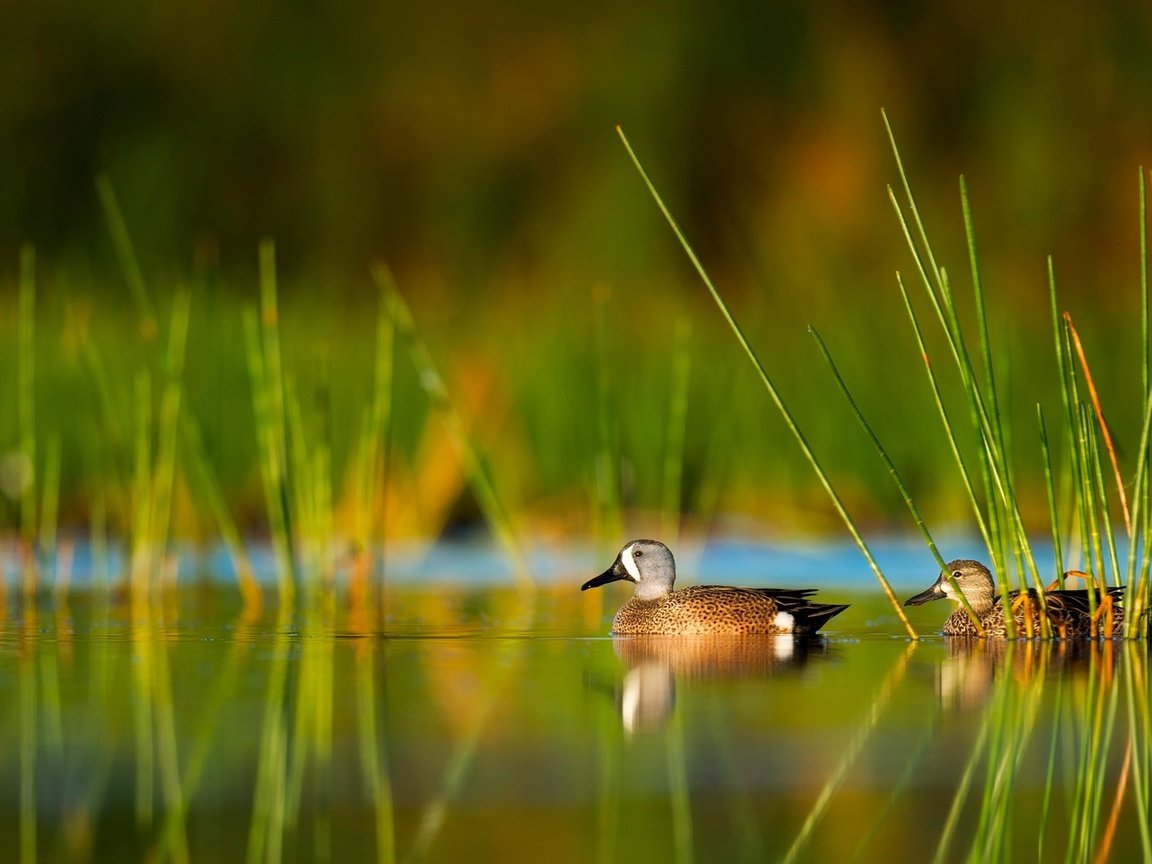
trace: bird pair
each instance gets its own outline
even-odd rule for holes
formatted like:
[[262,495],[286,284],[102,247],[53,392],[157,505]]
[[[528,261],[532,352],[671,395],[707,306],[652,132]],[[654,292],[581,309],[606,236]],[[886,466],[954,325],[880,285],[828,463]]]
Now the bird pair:
[[[617,611],[611,632],[622,635],[815,634],[830,619],[846,609],[848,605],[816,603],[810,599],[817,589],[740,588],[724,586],[694,586],[674,592],[675,564],[671,551],[659,541],[641,539],[626,543],[609,569],[582,585],[582,591],[624,579],[635,584],[634,595]],[[1122,588],[1112,587],[1102,596],[1094,590],[1045,590],[1042,605],[1037,591],[1009,592],[1009,602],[1017,635],[1041,635],[1040,614],[1047,616],[1053,634],[1062,638],[1121,635],[1123,626]],[[931,587],[907,600],[905,605],[916,605],[945,597],[960,603],[959,589],[980,624],[979,629],[962,605],[945,620],[945,635],[1003,637],[1007,634],[1006,615],[990,571],[980,562],[960,558],[950,564]]]

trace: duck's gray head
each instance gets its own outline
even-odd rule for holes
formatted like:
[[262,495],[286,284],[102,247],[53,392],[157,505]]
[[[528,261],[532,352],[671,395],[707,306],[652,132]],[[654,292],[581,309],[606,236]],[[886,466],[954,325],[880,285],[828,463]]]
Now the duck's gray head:
[[960,599],[948,576],[949,573],[973,609],[992,606],[995,590],[995,586],[992,574],[986,566],[979,561],[968,559],[956,559],[947,564],[947,568],[929,588],[905,601],[906,606],[920,605],[927,602],[945,597],[959,603]]
[[627,543],[621,550],[612,566],[603,573],[582,585],[581,590],[597,587],[619,580],[628,580],[636,584],[635,595],[638,599],[651,600],[667,596],[673,589],[675,578],[675,563],[671,551],[662,543],[653,540],[639,539]]

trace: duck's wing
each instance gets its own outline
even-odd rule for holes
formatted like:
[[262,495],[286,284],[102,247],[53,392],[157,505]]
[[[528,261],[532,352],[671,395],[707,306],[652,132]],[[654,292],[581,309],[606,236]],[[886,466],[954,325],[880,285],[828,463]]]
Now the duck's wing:
[[[1092,589],[1090,598],[1090,589],[1066,589],[1045,591],[1045,601],[1049,609],[1086,616],[1099,609],[1103,598],[1100,591]],[[1117,604],[1122,602],[1124,590],[1123,586],[1113,586],[1106,589],[1109,597]]]

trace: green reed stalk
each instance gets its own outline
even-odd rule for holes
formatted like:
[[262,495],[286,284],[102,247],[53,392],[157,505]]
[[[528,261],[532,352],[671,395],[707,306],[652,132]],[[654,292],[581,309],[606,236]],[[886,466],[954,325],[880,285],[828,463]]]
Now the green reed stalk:
[[[252,387],[253,408],[260,465],[273,548],[276,560],[278,592],[282,604],[291,605],[295,595],[294,572],[285,474],[286,462],[282,446],[284,442],[282,383],[271,381],[255,309],[250,307],[245,310],[244,320],[249,370]],[[276,402],[280,407],[280,413],[274,419],[272,389],[278,390],[281,395]]]
[[[979,338],[979,343],[993,430],[1003,433],[987,319],[975,234],[974,223],[965,179],[962,174],[959,180],[961,202],[969,259]],[[1001,452],[1006,452],[1005,441],[1001,436],[997,442]]]
[[303,414],[294,378],[289,375],[284,382],[284,399],[285,437],[288,447],[286,454],[286,496],[290,502],[288,509],[290,513],[296,550],[298,578],[306,584],[310,600],[316,599],[312,592],[316,585],[316,578],[322,570],[318,505],[316,491],[319,481],[316,475],[316,461],[312,455],[304,428]]
[[165,812],[179,814],[168,847],[176,864],[186,864],[190,860],[186,825],[183,818],[187,807],[180,771],[176,727],[176,715],[172,690],[172,678],[168,662],[167,639],[149,625],[147,649],[153,654],[151,666],[154,676],[153,688],[158,768]]
[[[373,540],[382,540],[385,528],[384,513],[376,513],[377,503],[386,488],[393,394],[393,380],[395,327],[387,312],[385,300],[381,295],[378,305],[373,378],[372,401],[362,422],[358,452],[360,461],[356,526],[356,541],[362,553],[371,556]],[[371,590],[371,581],[367,587]]]
[[[915,239],[911,224],[893,190],[889,187],[889,196],[929,298],[944,331],[955,362],[981,444],[979,452],[987,473],[988,507],[993,543],[989,550],[996,568],[1005,577],[1000,550],[1006,547],[1005,539],[1011,538],[1011,547],[1022,566],[1021,579],[1023,584],[1025,570],[1040,593],[1040,603],[1043,608],[1042,583],[1014,491],[1010,466],[1004,446],[1005,439],[1003,419],[995,407],[989,407],[992,396],[985,397],[978,384],[970,353],[965,342],[946,272],[937,265],[886,114],[884,120],[907,203],[919,240]],[[978,312],[984,318],[982,293],[977,266],[975,272]],[[976,259],[973,230],[968,230],[969,260]],[[991,368],[991,352],[986,340],[981,348],[987,367]],[[1007,578],[1000,578],[1002,602],[1007,598]],[[1041,616],[1041,629],[1047,636],[1050,628],[1047,616]],[[996,513],[997,508],[1002,509],[1007,524],[1003,525]],[[961,184],[962,204],[967,200],[966,188]],[[981,328],[981,339],[987,340],[987,326]],[[1006,537],[1000,533],[1004,526],[1010,531]],[[1010,625],[1008,637],[1015,636]]]
[[[1105,482],[1103,462],[1100,451],[1100,443],[1097,437],[1096,424],[1089,426],[1091,434],[1090,438],[1092,462],[1095,484],[1095,495],[1097,499],[1100,513],[1100,523],[1105,526],[1104,537],[1112,572],[1113,584],[1117,586],[1121,585],[1121,574],[1114,532],[1110,529],[1113,525]],[[1102,589],[1106,581],[1103,567],[1097,577]],[[1094,601],[1095,591],[1089,591],[1090,604]]]
[[606,711],[599,711],[597,715],[597,780],[595,829],[596,863],[601,864],[613,864],[617,859],[617,841],[620,818],[620,797],[619,718]]
[[672,815],[673,860],[679,864],[690,864],[694,861],[692,817],[690,795],[690,784],[687,771],[682,712],[673,716],[667,735],[666,743],[669,778],[669,791]]
[[597,528],[597,539],[604,546],[617,547],[623,540],[624,525],[620,473],[620,437],[617,419],[616,390],[612,364],[609,359],[609,319],[607,313],[607,291],[596,291],[594,295],[597,360],[596,396],[598,445],[594,466],[596,505],[594,512]]
[[[355,647],[356,689],[360,763],[363,781],[375,810],[376,864],[392,864],[395,860],[395,831],[392,788],[389,768],[386,718],[377,717],[377,669],[374,661],[376,640],[370,637],[358,640]],[[386,643],[380,642],[382,652],[387,650]]]
[[36,672],[36,653],[34,651],[19,660],[20,736],[19,844],[21,864],[35,864],[37,857],[36,755],[37,751]]
[[[768,859],[761,830],[762,814],[759,797],[753,802],[754,791],[741,781],[745,768],[742,741],[731,741],[731,718],[727,713],[727,706],[713,700],[707,707],[707,728],[697,728],[695,733],[697,740],[708,740],[711,744],[710,758],[719,777],[723,778],[729,792],[725,808],[729,826],[728,832],[736,845],[728,860],[749,861],[763,861]],[[608,712],[599,712],[603,717]]]
[[1071,451],[1075,454],[1073,458],[1073,495],[1075,500],[1078,520],[1081,553],[1085,569],[1091,571],[1097,566],[1093,554],[1092,534],[1090,529],[1091,511],[1086,493],[1087,485],[1085,480],[1087,473],[1086,459],[1081,418],[1082,405],[1075,370],[1071,362],[1071,341],[1066,326],[1062,325],[1061,337],[1064,351],[1068,361],[1068,383],[1069,395],[1068,438]]
[[318,860],[330,860],[330,854],[333,777],[332,765],[334,682],[333,649],[336,641],[330,638],[335,626],[334,599],[330,594],[306,607],[298,683],[293,711],[292,738],[288,761],[285,802],[286,826],[290,829],[297,827],[306,771],[310,768],[312,773],[308,788],[310,797],[319,800],[319,806],[315,808],[314,841],[313,855]]
[[[34,547],[36,530],[36,479],[35,352],[36,258],[34,246],[26,245],[21,248],[18,292],[17,413],[19,447],[26,478],[21,485],[19,501],[20,529],[25,546],[29,551]],[[35,567],[25,574],[25,586],[35,586]]]
[[1142,649],[1128,642],[1125,647],[1124,675],[1128,721],[1128,732],[1133,752],[1132,768],[1133,788],[1133,810],[1139,832],[1144,861],[1152,861],[1152,797],[1149,786],[1152,780],[1152,719],[1146,686],[1147,658]]
[[130,235],[111,182],[107,175],[101,173],[96,180],[96,187],[101,206],[108,226],[119,263],[137,308],[141,335],[148,341],[152,341],[158,333],[157,318],[131,240]]
[[[935,270],[935,281],[930,279],[901,206],[890,187],[889,196],[901,224],[925,286],[944,331],[960,376],[975,428],[982,445],[978,453],[990,478],[986,483],[988,490],[988,508],[994,546],[989,551],[999,570],[1003,571],[999,550],[1007,545],[999,532],[1000,520],[995,517],[994,509],[999,506],[1003,508],[1011,531],[1012,547],[1025,558],[1036,585],[1040,587],[1039,577],[1012,487],[1009,466],[999,443],[1003,438],[1002,428],[993,426],[985,398],[979,388],[970,355],[964,340],[947,276],[943,270]],[[896,157],[910,209],[920,229],[922,242],[930,261],[934,260],[902,165]]]
[[1063,575],[1065,571],[1056,494],[1048,436],[1041,403],[1036,403],[1037,418],[1048,503],[1056,572],[1054,581],[1058,584],[1062,583]]
[[[976,861],[1006,860],[1015,798],[1014,792],[1022,763],[1032,737],[1042,701],[1043,677],[1031,686],[1021,689],[1016,681],[1008,680],[994,704],[989,708],[995,712],[994,733],[989,749],[988,772],[974,846]],[[1005,657],[1007,666],[1012,664],[1012,648]]]
[[95,483],[90,508],[89,545],[91,550],[93,590],[100,605],[107,602],[111,579],[108,549],[107,500],[104,489]]
[[153,659],[148,645],[152,607],[148,604],[145,595],[132,593],[132,643],[131,656],[133,729],[135,741],[135,815],[137,828],[150,830],[154,814],[155,706]]
[[227,505],[221,485],[205,449],[198,421],[190,410],[185,409],[181,414],[181,428],[184,445],[184,461],[189,466],[190,478],[197,483],[196,498],[204,502],[215,521],[216,529],[228,552],[243,601],[246,608],[258,609],[262,602],[262,590],[257,580],[237,524]]
[[286,797],[286,768],[288,756],[287,732],[284,706],[290,657],[290,648],[294,638],[289,631],[291,620],[291,604],[282,601],[275,630],[277,635],[272,645],[272,661],[269,669],[255,788],[253,794],[253,809],[249,832],[246,858],[247,864],[261,864],[280,861],[282,856]]
[[46,448],[44,472],[41,487],[42,497],[40,511],[40,524],[38,534],[38,545],[41,559],[46,565],[49,560],[54,562],[57,553],[58,535],[58,512],[59,508],[62,450],[62,443],[59,433],[54,433],[49,437]]
[[[490,716],[498,705],[509,682],[515,680],[521,664],[522,647],[518,642],[509,640],[501,656],[497,656],[497,667],[481,685],[477,700],[464,729],[446,763],[439,789],[434,798],[425,805],[408,852],[403,861],[418,862],[426,860],[433,846],[473,764],[480,741]],[[526,630],[532,626],[533,616],[529,614],[522,617],[521,625]]]
[[373,279],[383,294],[388,312],[400,336],[406,343],[410,357],[419,374],[420,383],[444,426],[461,462],[466,478],[489,525],[511,562],[518,586],[523,590],[533,590],[535,585],[519,544],[508,512],[497,493],[492,479],[474,444],[469,437],[455,405],[424,341],[417,330],[413,317],[389,270],[384,265],[376,265],[372,271]]
[[786,854],[779,864],[792,864],[805,849],[815,829],[824,816],[833,796],[840,787],[852,766],[859,756],[903,679],[916,645],[910,643],[899,656],[880,684],[866,713],[855,728],[855,732],[837,765],[822,788]]
[[153,512],[151,491],[153,483],[152,468],[152,417],[151,381],[147,372],[142,369],[137,372],[135,380],[135,436],[132,505],[133,513],[131,567],[131,587],[134,601],[142,602],[148,595],[151,582],[151,552],[149,545]]
[[945,560],[939,551],[923,518],[897,468],[858,406],[834,361],[828,348],[816,329],[810,326],[808,331],[814,338],[841,392],[858,421],[888,469],[889,474],[902,495],[909,510],[929,549],[937,561],[940,570],[946,577],[956,591],[956,595],[970,618],[978,634],[984,635],[983,625],[957,584],[949,569]]
[[[979,265],[974,224],[965,178],[961,175],[959,182],[961,202],[969,259],[980,351],[992,429],[996,436],[996,445],[999,453],[1006,454],[1010,452],[1006,426],[1009,418],[1001,412],[999,403],[983,288]],[[996,525],[993,536],[1000,536],[1000,512],[1006,508],[996,506],[991,507]]]
[[897,281],[925,368],[926,373],[933,393],[934,400],[956,464],[967,494],[978,529],[987,547],[991,549],[994,543],[972,482],[971,475],[959,447],[953,426],[942,397],[938,380],[926,349],[921,327],[901,275],[897,273]]
[[681,512],[683,505],[683,468],[692,362],[691,347],[691,324],[689,318],[681,317],[676,324],[673,340],[673,361],[671,393],[665,436],[662,493],[662,532],[674,542],[679,538]]
[[1091,860],[1099,827],[1102,795],[1108,767],[1107,763],[1117,708],[1118,691],[1111,680],[1111,670],[1102,671],[1098,662],[1090,664],[1087,697],[1084,702],[1084,735],[1086,739],[1082,744],[1076,776],[1076,781],[1066,862]]
[[152,493],[152,508],[153,512],[151,546],[159,556],[163,556],[168,545],[177,465],[178,440],[183,388],[182,383],[190,310],[190,295],[185,289],[175,294],[169,327],[169,339],[165,361],[165,382],[158,419],[158,454]]
[[1086,528],[1091,555],[1089,572],[1097,575],[1103,582],[1105,565],[1102,546],[1100,524],[1097,518],[1099,506],[1093,481],[1093,462],[1094,444],[1093,427],[1086,404],[1078,402],[1079,434],[1077,441],[1080,451],[1080,459],[1082,467],[1081,489],[1088,520]]
[[1149,330],[1150,309],[1149,304],[1149,259],[1148,236],[1148,201],[1144,166],[1140,166],[1138,173],[1139,260],[1140,264],[1141,336],[1141,350],[1142,390],[1145,403],[1152,401],[1152,341]]
[[1132,519],[1134,528],[1134,536],[1130,539],[1127,569],[1127,589],[1124,606],[1130,611],[1125,623],[1125,638],[1137,638],[1141,635],[1138,631],[1143,614],[1148,607],[1147,578],[1148,567],[1142,568],[1138,579],[1136,565],[1138,548],[1143,545],[1144,561],[1148,562],[1150,532],[1147,527],[1148,511],[1152,509],[1147,503],[1149,441],[1152,428],[1152,398],[1146,400],[1144,421],[1138,450],[1136,474],[1134,488],[1145,492],[1134,496]]
[[[1052,807],[1052,802],[1056,788],[1056,768],[1058,760],[1060,733],[1060,711],[1053,711],[1052,730],[1047,762],[1039,825],[1037,831],[1037,861],[1045,861],[1045,846]],[[1063,704],[1062,698],[1065,690],[1066,676],[1058,676],[1055,685],[1054,705],[1059,706]]]
[[[872,823],[860,838],[852,854],[847,859],[845,864],[854,864],[862,859],[874,841],[880,829],[889,819],[892,811],[901,798],[908,794],[908,788],[917,770],[922,767],[925,756],[935,742],[935,729],[930,729],[920,739],[915,749],[901,758],[904,763],[904,768],[892,787],[884,804],[875,815]],[[762,860],[763,856],[758,856],[747,860]]]
[[779,393],[763,364],[680,228],[638,159],[622,129],[618,125],[617,132],[647,188],[748,358],[753,365],[772,400],[814,471],[856,544],[861,551],[910,637],[916,639],[918,635],[908,620],[903,608],[827,475]]
[[[227,707],[239,698],[237,689],[244,655],[253,645],[246,639],[240,636],[231,640],[227,656],[214,673],[211,690],[197,707],[195,723],[188,734],[190,744],[182,768],[178,769],[182,793],[175,806],[167,808],[154,864],[164,864],[168,857],[176,854],[176,848],[185,838],[188,812],[200,784],[208,759],[219,740],[217,726]],[[245,614],[251,614],[251,608],[247,606]]]

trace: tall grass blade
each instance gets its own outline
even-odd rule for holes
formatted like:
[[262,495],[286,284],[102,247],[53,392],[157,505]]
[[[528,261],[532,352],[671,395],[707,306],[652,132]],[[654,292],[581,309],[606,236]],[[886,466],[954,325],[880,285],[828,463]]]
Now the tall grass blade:
[[254,611],[259,610],[262,604],[262,589],[255,577],[255,573],[237,524],[230,511],[218,478],[205,449],[199,423],[193,413],[186,408],[181,414],[182,439],[184,443],[185,463],[189,466],[190,476],[197,484],[197,496],[207,507],[215,521],[216,529],[229,555],[245,607]]
[[464,425],[427,347],[416,328],[412,315],[389,270],[381,264],[372,269],[375,282],[384,295],[386,306],[399,334],[408,347],[410,357],[419,374],[420,382],[449,435],[476,499],[491,529],[513,565],[514,574],[520,589],[534,589],[534,582],[513,529],[510,517],[476,448],[465,431]]
[[37,650],[35,644],[32,651],[19,659],[19,703],[20,709],[19,726],[20,730],[19,781],[19,847],[21,864],[34,864],[37,860],[37,817],[36,786],[37,722],[36,682]]
[[753,365],[772,400],[795,438],[856,544],[861,551],[910,637],[914,639],[918,637],[891,587],[828,477],[768,374],[766,369],[728,307],[638,159],[622,129],[618,125],[617,132],[634,164],[650,193],[748,358]]
[[152,502],[153,512],[151,546],[161,556],[165,554],[169,538],[174,489],[177,469],[178,439],[183,390],[182,381],[190,311],[190,295],[185,289],[175,294],[169,327],[169,339],[164,370],[165,380],[158,419],[158,448]]
[[135,377],[135,435],[132,504],[133,515],[130,581],[134,603],[144,603],[149,596],[152,572],[152,563],[150,544],[152,533],[151,526],[154,513],[152,500],[153,474],[152,428],[153,422],[151,380],[147,372],[141,368]]
[[1078,358],[1097,423],[1102,435],[1111,462],[1118,496],[1123,513],[1125,525],[1129,538],[1133,538],[1133,526],[1124,489],[1124,484],[1112,438],[1104,416],[1098,394],[1081,341],[1070,314],[1067,310],[1063,315]]
[[1056,494],[1048,436],[1042,406],[1038,402],[1036,406],[1039,433],[1049,509],[1050,523],[1052,533],[1055,569],[1055,580],[1058,584],[1062,581],[1065,570]]
[[910,643],[896,661],[879,686],[874,697],[837,765],[822,788],[786,854],[780,860],[780,864],[793,864],[805,849],[814,831],[824,816],[833,796],[839,788],[878,724],[883,713],[903,678],[916,646]]
[[687,770],[682,713],[674,716],[667,734],[667,757],[672,815],[673,860],[678,864],[690,864],[694,861],[692,816],[691,807],[691,788]]
[[96,186],[99,200],[106,219],[118,260],[136,306],[139,319],[140,334],[150,343],[158,334],[157,318],[137,259],[126,223],[110,179],[105,173],[96,178]]
[[381,723],[377,715],[377,670],[374,662],[376,641],[370,636],[358,641],[355,649],[357,716],[359,730],[360,760],[363,780],[375,810],[376,864],[392,864],[395,860],[395,832],[392,789],[389,768],[386,730],[387,722]]
[[671,392],[665,435],[662,492],[662,528],[664,536],[671,538],[671,542],[678,540],[683,502],[683,468],[692,362],[691,347],[691,325],[689,319],[681,318],[677,321],[673,341],[673,362]]
[[46,450],[41,492],[42,496],[38,540],[40,559],[47,566],[50,561],[54,568],[58,547],[58,517],[60,493],[62,450],[62,442],[59,433],[54,433],[48,439]]
[[962,605],[979,635],[984,636],[983,625],[954,579],[945,560],[939,551],[923,518],[897,468],[861,411],[837,367],[828,348],[816,329],[809,326],[809,332],[814,338],[841,392],[858,421],[886,466],[890,476],[899,490],[917,526],[929,549],[935,558],[942,574],[946,575]]
[[[595,310],[597,372],[596,376],[597,450],[595,455],[594,474],[596,539],[605,551],[619,546],[624,540],[624,524],[620,469],[620,438],[615,380],[609,354],[611,340],[609,335],[608,294],[606,289],[599,289],[592,294]],[[603,603],[603,594],[588,600],[599,609]]]
[[943,400],[936,372],[927,352],[921,327],[902,277],[898,272],[896,278],[924,365],[933,394],[934,400],[956,464],[967,494],[978,529],[987,547],[991,549],[994,543],[969,471],[959,447],[953,425]]
[[[286,462],[283,447],[284,442],[282,385],[279,379],[272,381],[265,355],[265,343],[262,339],[256,311],[251,307],[245,310],[244,323],[249,371],[252,388],[253,409],[264,494],[274,554],[276,559],[278,593],[282,604],[292,604],[295,595],[294,568],[287,500],[286,477]],[[274,320],[265,326],[276,326]],[[278,398],[272,395],[273,390],[277,390]]]
[[17,398],[17,423],[22,476],[19,491],[19,513],[20,531],[26,556],[23,577],[25,595],[35,592],[36,569],[31,556],[35,541],[37,519],[36,508],[36,475],[35,346],[36,256],[34,247],[26,245],[21,249],[18,296]]

